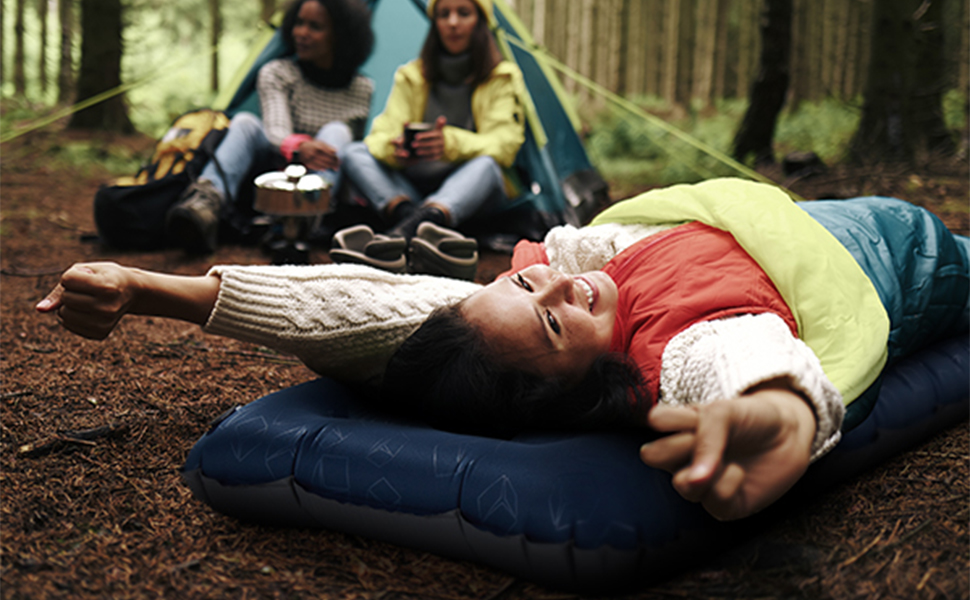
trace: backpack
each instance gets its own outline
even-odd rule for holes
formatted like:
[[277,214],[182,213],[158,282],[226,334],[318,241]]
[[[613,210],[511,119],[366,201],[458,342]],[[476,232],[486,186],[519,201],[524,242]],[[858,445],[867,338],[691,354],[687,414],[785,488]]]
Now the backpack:
[[[157,142],[150,162],[142,167],[135,176],[122,177],[100,187],[94,198],[94,217],[100,239],[105,243],[119,249],[152,250],[171,245],[165,234],[165,218],[169,208],[177,202],[185,189],[196,180],[228,131],[229,119],[223,112],[210,109],[200,109],[185,113],[176,119],[162,138]],[[216,162],[216,166],[222,176],[221,168]]]

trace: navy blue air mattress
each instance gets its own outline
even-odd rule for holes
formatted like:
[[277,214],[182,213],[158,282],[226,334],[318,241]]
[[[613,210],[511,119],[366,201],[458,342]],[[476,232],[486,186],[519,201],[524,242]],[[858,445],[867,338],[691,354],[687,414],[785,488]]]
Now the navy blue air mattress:
[[[323,527],[490,565],[523,578],[561,589],[602,592],[635,587],[698,563],[737,539],[742,527],[749,532],[751,523],[720,523],[675,493],[667,473],[646,467],[638,458],[638,449],[650,432],[522,433],[509,440],[452,434],[375,412],[338,381],[322,378],[266,396],[235,410],[212,427],[190,451],[182,475],[196,497],[221,512],[248,521],[300,527]],[[885,197],[855,200],[808,203],[804,208],[844,242],[876,284],[891,319],[890,361],[882,377],[864,397],[865,407],[850,412],[842,443],[813,466],[787,498],[803,498],[859,473],[969,416],[970,348],[967,335],[968,239],[951,237],[936,217]],[[873,217],[866,203],[892,207]]]

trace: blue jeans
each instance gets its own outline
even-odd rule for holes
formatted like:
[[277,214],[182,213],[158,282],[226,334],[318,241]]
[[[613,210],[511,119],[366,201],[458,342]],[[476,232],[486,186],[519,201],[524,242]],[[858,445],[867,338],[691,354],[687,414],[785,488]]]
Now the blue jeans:
[[[274,158],[279,156],[279,149],[267,139],[261,119],[250,113],[241,112],[232,117],[227,134],[215,152],[215,160],[208,163],[200,175],[200,179],[207,179],[225,196],[228,188],[233,198],[238,197],[238,193],[245,177],[254,164],[271,164]],[[339,150],[351,143],[353,137],[349,126],[342,122],[334,121],[324,125],[316,134],[315,139],[322,141]],[[328,170],[318,173],[336,188],[339,181],[338,173]],[[225,175],[225,182],[220,175],[215,163],[220,165]]]
[[431,203],[444,208],[449,213],[449,226],[456,226],[476,214],[487,214],[494,211],[507,201],[501,169],[492,157],[484,156],[476,157],[456,167],[444,180],[436,190],[427,195],[421,194],[413,183],[399,170],[390,168],[373,157],[364,142],[355,142],[348,145],[341,154],[341,170],[366,198],[374,209],[383,217],[390,201],[399,196],[406,196],[418,204]]

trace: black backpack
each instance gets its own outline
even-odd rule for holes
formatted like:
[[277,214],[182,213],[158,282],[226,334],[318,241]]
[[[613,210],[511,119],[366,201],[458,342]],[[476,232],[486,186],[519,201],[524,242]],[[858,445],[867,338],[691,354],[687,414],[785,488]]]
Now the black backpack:
[[179,200],[181,194],[199,175],[228,131],[229,119],[223,112],[210,109],[201,109],[185,113],[176,119],[166,133],[156,144],[152,159],[133,177],[123,177],[101,187],[94,197],[94,216],[99,236],[104,243],[119,249],[154,250],[170,245],[164,230],[165,218],[169,208]]

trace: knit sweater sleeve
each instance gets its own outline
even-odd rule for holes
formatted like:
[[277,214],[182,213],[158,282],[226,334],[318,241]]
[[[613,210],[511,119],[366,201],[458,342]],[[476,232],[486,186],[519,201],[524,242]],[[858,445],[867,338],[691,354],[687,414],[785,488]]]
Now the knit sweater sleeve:
[[693,325],[670,340],[663,353],[660,386],[661,402],[674,405],[702,404],[736,397],[756,384],[780,377],[785,378],[808,399],[816,418],[816,433],[812,447],[812,461],[816,460],[833,448],[841,438],[840,429],[844,411],[841,395],[824,374],[819,361],[810,348],[792,334],[782,319],[771,312],[703,322]]
[[592,227],[577,228],[570,225],[554,227],[545,235],[544,242],[550,266],[567,274],[576,274],[601,269],[618,254],[631,245],[644,238],[667,229],[673,225],[626,225],[609,223]]
[[457,302],[479,289],[479,285],[463,281],[427,276],[393,274],[359,265],[313,265],[309,266],[218,266],[209,271],[221,279],[217,301],[203,330],[207,332],[267,346],[296,356],[315,372],[347,381],[367,382],[379,379],[393,352],[426,318],[434,309]]
[[267,137],[272,144],[279,146],[285,138],[294,132],[290,103],[290,97],[296,78],[293,71],[287,68],[283,60],[274,60],[263,66],[257,74],[257,88],[259,96],[264,127]]

